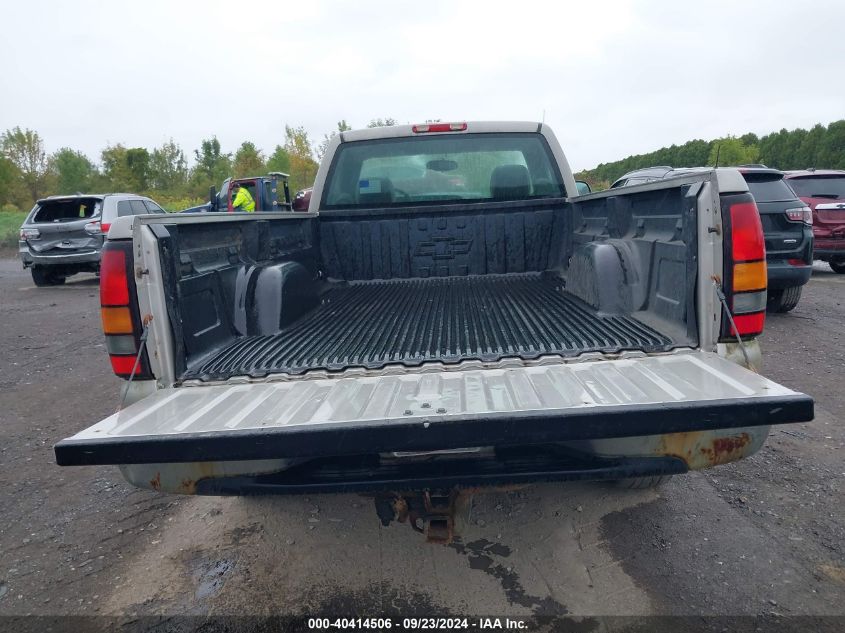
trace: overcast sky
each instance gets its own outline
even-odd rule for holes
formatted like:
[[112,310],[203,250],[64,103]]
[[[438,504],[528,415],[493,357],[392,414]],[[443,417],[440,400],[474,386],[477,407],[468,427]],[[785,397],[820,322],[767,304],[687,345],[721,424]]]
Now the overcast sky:
[[358,128],[374,117],[392,117],[401,122],[480,119],[539,120],[552,124],[575,170],[692,139],[809,126],[845,117],[845,2],[699,2],[507,1],[327,2],[303,0],[296,2],[120,2],[1,0],[4,27],[0,50],[4,95],[0,103],[0,131],[17,125],[38,130],[51,152],[63,146],[76,147],[98,162],[100,149],[111,142],[152,148],[173,137],[190,157],[202,138],[216,134],[228,152],[247,139],[267,151],[283,141],[285,124],[304,125],[315,143],[342,118]]

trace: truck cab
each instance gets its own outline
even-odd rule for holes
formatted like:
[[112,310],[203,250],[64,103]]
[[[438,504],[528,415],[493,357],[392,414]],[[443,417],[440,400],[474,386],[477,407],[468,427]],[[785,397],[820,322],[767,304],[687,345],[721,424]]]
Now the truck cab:
[[284,211],[292,210],[291,198],[289,186],[289,175],[281,172],[271,172],[266,176],[257,176],[238,178],[228,178],[224,180],[218,192],[214,186],[210,187],[209,202],[199,206],[183,210],[182,213],[213,212],[234,212],[239,210],[233,208],[232,202],[235,195],[233,188],[236,183],[248,190],[256,204],[255,212]]

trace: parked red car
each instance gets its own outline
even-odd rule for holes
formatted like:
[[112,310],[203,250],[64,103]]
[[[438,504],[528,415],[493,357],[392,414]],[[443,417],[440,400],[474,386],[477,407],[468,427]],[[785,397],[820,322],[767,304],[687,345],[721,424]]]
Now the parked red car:
[[307,211],[309,206],[312,190],[310,187],[299,191],[295,195],[292,205],[293,211]]
[[845,275],[845,170],[834,170],[809,169],[785,172],[785,178],[796,193],[812,210],[813,217],[814,251],[814,258],[828,262],[834,272]]

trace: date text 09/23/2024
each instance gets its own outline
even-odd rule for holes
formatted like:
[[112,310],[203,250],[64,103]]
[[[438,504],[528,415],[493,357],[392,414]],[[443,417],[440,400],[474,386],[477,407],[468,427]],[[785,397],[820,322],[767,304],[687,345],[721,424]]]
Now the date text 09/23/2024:
[[520,618],[500,617],[463,618],[457,617],[407,617],[402,619],[384,618],[309,618],[307,624],[309,630],[352,630],[356,629],[375,630],[447,630],[451,629],[464,630],[528,630],[528,621]]

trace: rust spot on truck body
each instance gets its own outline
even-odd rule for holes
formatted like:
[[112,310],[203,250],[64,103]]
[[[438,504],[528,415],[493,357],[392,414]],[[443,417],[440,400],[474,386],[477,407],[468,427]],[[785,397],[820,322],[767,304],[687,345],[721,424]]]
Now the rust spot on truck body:
[[753,450],[752,438],[748,432],[725,436],[716,436],[713,431],[694,431],[690,432],[666,434],[661,439],[657,454],[677,457],[685,461],[690,469],[701,469],[711,466],[723,464],[738,460],[750,454]]
[[156,491],[161,491],[161,473],[157,472],[155,476],[149,482],[152,489]]

